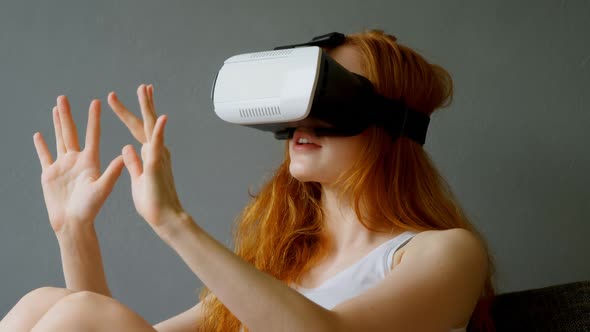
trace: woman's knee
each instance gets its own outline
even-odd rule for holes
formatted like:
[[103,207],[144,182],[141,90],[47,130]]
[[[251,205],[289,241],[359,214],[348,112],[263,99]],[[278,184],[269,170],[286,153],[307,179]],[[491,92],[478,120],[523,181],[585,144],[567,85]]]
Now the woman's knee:
[[72,329],[83,329],[90,326],[99,330],[103,326],[120,323],[124,324],[130,324],[141,323],[142,318],[114,299],[100,294],[86,291],[81,291],[67,296],[62,299],[51,308],[34,327],[31,331],[56,331]]
[[18,331],[16,330],[29,330],[54,304],[75,292],[67,289],[52,287],[41,287],[30,292],[24,295],[6,315],[0,322],[0,327],[3,329]]
[[94,314],[102,313],[109,307],[99,294],[87,291],[81,291],[66,296],[59,300],[36,324],[31,331],[57,331],[61,329],[74,327],[77,329],[81,329],[86,325],[88,321]]
[[54,306],[64,308],[66,312],[72,312],[72,315],[76,315],[74,311],[79,313],[88,312],[95,310],[101,310],[101,312],[109,312],[114,310],[116,305],[118,302],[110,297],[89,291],[81,291],[72,293],[60,299]]
[[38,309],[46,311],[54,304],[58,301],[65,297],[70,295],[75,292],[68,289],[53,287],[42,287],[31,291],[23,296],[12,309],[26,308],[28,312],[35,311]]
[[67,289],[63,288],[49,287],[41,287],[30,292],[23,296],[19,301],[15,307],[25,307],[28,312],[31,312],[43,314],[52,306],[62,299],[75,293],[74,291]]
[[19,302],[29,302],[33,304],[37,304],[40,302],[53,302],[59,300],[64,297],[76,293],[73,291],[65,288],[51,287],[47,286],[45,287],[37,288],[24,295]]

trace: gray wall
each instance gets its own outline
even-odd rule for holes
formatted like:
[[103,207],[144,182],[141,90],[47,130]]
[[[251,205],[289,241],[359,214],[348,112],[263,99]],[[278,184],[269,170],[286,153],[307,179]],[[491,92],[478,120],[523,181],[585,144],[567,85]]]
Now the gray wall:
[[[135,141],[105,103],[107,93],[114,90],[133,111],[139,112],[135,91],[141,82],[154,83],[157,111],[169,114],[167,141],[172,152],[176,180],[181,200],[192,215],[210,233],[231,247],[231,223],[248,199],[247,188],[260,185],[282,158],[282,145],[270,135],[224,123],[214,115],[209,97],[211,80],[226,57],[243,52],[267,50],[278,44],[305,41],[316,35],[332,31],[350,33],[366,28],[382,28],[452,73],[457,87],[454,104],[433,117],[425,146],[474,221],[488,239],[498,265],[498,289],[503,292],[589,279],[590,159],[587,146],[590,141],[590,1],[570,1],[433,1],[301,0],[282,3],[275,1],[1,1],[0,6],[0,150],[2,161],[0,165],[0,315],[4,315],[24,293],[43,285],[63,286],[58,246],[48,222],[40,185],[40,170],[31,135],[41,130],[54,152],[54,140],[50,111],[59,93],[69,96],[80,135],[84,133],[89,102],[93,97],[103,100],[102,167],[126,144]],[[135,213],[130,194],[129,179],[126,171],[96,221],[107,273],[115,297],[154,323],[194,305],[200,282],[183,263]]]

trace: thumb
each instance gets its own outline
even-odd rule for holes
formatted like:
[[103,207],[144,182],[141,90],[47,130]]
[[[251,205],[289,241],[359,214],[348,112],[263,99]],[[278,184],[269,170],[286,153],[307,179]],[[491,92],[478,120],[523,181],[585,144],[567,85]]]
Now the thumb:
[[126,145],[122,151],[122,155],[124,163],[131,176],[132,180],[141,175],[143,171],[142,162],[132,145]]
[[103,174],[98,181],[98,185],[104,188],[112,189],[120,176],[122,172],[124,166],[123,157],[119,156],[113,159]]

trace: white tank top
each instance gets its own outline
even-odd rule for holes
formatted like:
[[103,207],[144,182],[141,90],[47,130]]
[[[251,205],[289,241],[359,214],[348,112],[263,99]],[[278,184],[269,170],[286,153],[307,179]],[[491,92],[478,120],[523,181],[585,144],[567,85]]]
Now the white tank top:
[[[291,287],[314,302],[329,310],[338,304],[358,295],[382,281],[385,277],[392,269],[393,257],[396,251],[408,242],[417,233],[406,231],[383,243],[369,253],[358,261],[324,282],[319,286],[315,288],[304,288],[297,285],[291,285]],[[451,330],[451,332],[466,332],[465,327]]]

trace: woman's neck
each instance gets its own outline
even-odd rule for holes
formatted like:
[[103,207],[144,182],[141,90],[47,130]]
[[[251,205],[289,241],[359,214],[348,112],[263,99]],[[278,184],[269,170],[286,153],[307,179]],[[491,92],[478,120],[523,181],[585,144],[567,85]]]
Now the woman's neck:
[[346,200],[342,200],[335,189],[322,185],[321,204],[324,215],[325,231],[330,241],[332,253],[336,255],[347,252],[352,248],[363,248],[374,242],[385,234],[372,232],[363,226],[350,202]]

